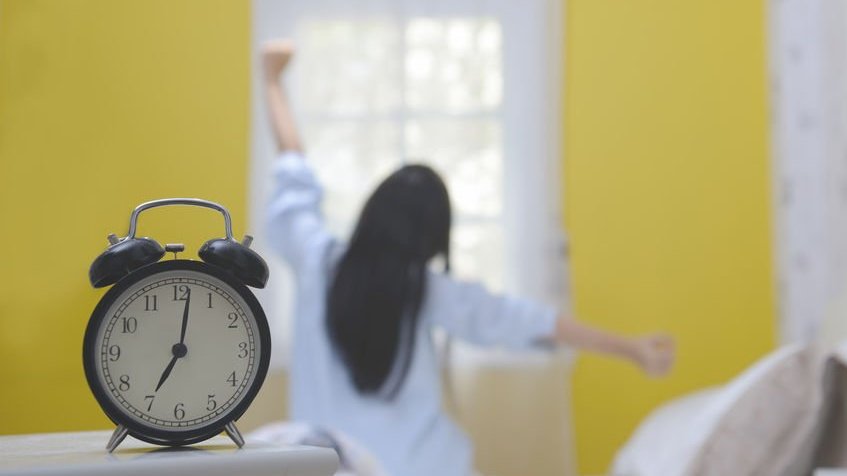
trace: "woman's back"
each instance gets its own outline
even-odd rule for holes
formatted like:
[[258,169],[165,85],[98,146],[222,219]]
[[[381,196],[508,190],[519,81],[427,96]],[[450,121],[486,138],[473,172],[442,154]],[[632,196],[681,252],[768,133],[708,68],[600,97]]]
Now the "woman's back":
[[[350,372],[334,349],[327,331],[326,314],[327,293],[337,265],[345,250],[325,229],[320,214],[321,190],[306,162],[297,154],[286,154],[277,162],[277,184],[268,219],[271,242],[293,268],[297,286],[290,388],[290,414],[292,419],[306,421],[345,432],[371,450],[391,474],[414,475],[466,475],[472,473],[472,454],[470,442],[443,410],[437,357],[430,337],[432,328],[437,326],[460,338],[484,345],[503,345],[511,347],[528,347],[540,339],[552,334],[556,318],[553,309],[528,301],[492,295],[478,285],[459,282],[439,273],[426,273],[426,286],[414,335],[415,343],[408,370],[397,393],[391,397],[360,393],[352,383]],[[386,383],[389,387],[403,374],[396,364]]]

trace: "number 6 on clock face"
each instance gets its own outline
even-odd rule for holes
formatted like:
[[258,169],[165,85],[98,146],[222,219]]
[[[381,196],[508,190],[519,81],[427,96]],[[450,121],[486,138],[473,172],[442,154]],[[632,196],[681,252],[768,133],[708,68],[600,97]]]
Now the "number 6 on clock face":
[[265,377],[269,361],[270,347],[268,327],[264,313],[252,293],[229,274],[214,266],[189,260],[172,260],[149,265],[126,277],[109,290],[93,313],[86,333],[83,353],[86,375],[98,401],[112,420],[127,427],[134,436],[150,442],[162,444],[186,444],[203,440],[220,432],[226,424],[239,418],[255,396]]

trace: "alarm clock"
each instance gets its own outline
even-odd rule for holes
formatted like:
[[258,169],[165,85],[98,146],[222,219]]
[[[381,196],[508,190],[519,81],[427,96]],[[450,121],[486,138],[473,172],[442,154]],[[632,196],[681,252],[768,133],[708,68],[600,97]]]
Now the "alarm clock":
[[[143,203],[132,211],[127,237],[119,238],[112,234],[108,238],[111,245],[92,263],[89,273],[90,282],[96,288],[111,286],[96,306],[86,328],[83,346],[83,363],[88,384],[101,408],[117,426],[105,449],[111,452],[129,435],[152,444],[175,446],[197,443],[225,431],[239,448],[245,441],[234,424],[248,407],[263,384],[269,365],[271,345],[266,317],[257,299],[247,286],[263,289],[268,279],[268,267],[259,254],[249,248],[252,239],[248,234],[241,243],[233,238],[230,213],[220,204],[195,198],[172,198]],[[146,209],[174,205],[185,205],[209,208],[222,213],[225,224],[225,237],[208,240],[199,250],[199,261],[176,258],[184,250],[183,244],[169,244],[164,247],[151,238],[136,236],[138,217]],[[163,259],[168,252],[173,253],[173,259]]]

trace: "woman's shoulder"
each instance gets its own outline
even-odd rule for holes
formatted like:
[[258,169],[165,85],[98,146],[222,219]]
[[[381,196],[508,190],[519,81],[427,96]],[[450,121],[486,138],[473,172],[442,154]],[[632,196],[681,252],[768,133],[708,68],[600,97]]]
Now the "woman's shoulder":
[[334,237],[327,243],[326,250],[324,254],[324,261],[326,266],[333,269],[337,266],[347,249],[347,243]]
[[315,249],[315,258],[314,263],[316,270],[328,280],[332,277],[347,248],[347,243],[338,239],[332,235],[327,235],[327,239],[320,245],[319,249]]
[[326,234],[317,239],[310,242],[301,250],[302,254],[297,274],[301,275],[305,274],[310,276],[328,279],[334,271],[338,261],[343,253],[342,246],[336,238],[330,234]]

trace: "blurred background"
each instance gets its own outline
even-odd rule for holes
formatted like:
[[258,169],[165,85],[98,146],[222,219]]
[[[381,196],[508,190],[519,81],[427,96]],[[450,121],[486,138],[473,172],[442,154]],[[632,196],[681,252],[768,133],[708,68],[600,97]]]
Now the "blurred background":
[[[342,236],[348,231],[365,196],[382,176],[407,159],[428,161],[446,175],[457,214],[453,245],[457,275],[484,281],[489,287],[548,301],[597,326],[634,335],[661,328],[677,338],[679,360],[670,378],[651,381],[627,363],[562,351],[553,355],[514,355],[459,347],[449,361],[456,386],[447,399],[476,444],[478,469],[491,475],[601,473],[642,418],[660,404],[684,393],[725,382],[780,343],[817,339],[847,287],[847,17],[843,3],[783,1],[435,0],[308,1],[156,0],[145,2],[0,0],[0,250],[0,434],[110,428],[85,383],[80,357],[82,337],[90,312],[103,293],[88,286],[87,266],[107,246],[106,234],[124,235],[131,209],[143,201],[172,196],[197,196],[222,203],[232,211],[236,235],[255,233],[257,249],[271,261],[271,284],[260,294],[273,324],[275,353],[268,383],[243,421],[247,429],[284,417],[291,279],[263,242],[262,216],[273,152],[260,86],[258,47],[264,39],[292,36],[299,47],[288,83],[309,153],[327,190],[325,209],[331,227]],[[139,230],[161,242],[184,242],[190,257],[204,240],[221,235],[220,219],[212,213],[168,208],[146,214]]]

